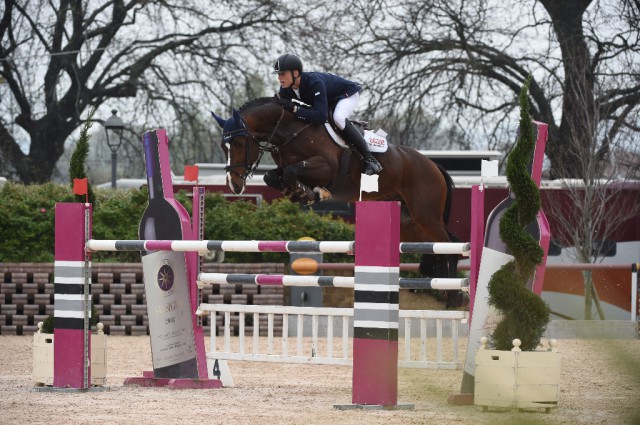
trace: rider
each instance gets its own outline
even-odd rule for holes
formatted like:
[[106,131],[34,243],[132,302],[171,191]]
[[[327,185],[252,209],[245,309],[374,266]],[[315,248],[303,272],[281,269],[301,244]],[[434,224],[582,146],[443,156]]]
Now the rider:
[[[303,72],[303,64],[298,56],[291,54],[283,54],[275,61],[273,73],[277,74],[281,87],[279,91],[280,102],[285,109],[293,113],[296,118],[307,121],[324,124],[327,120],[330,105],[334,107],[333,119],[336,125],[342,130],[348,141],[360,154],[363,158],[365,163],[365,173],[369,175],[381,173],[382,166],[369,150],[365,139],[348,118],[356,107],[359,100],[359,93],[362,89],[359,84],[329,73],[311,72]],[[301,108],[294,104],[290,99],[297,99],[311,106],[310,108]]]

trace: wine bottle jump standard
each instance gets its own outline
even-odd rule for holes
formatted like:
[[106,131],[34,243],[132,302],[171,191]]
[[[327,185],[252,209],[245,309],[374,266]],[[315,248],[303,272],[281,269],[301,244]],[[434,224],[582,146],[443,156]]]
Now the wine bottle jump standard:
[[[189,286],[186,257],[186,253],[167,251],[142,251],[143,274],[148,315],[154,378],[189,378],[193,379],[198,378],[198,365],[190,301]],[[149,194],[149,204],[142,217],[139,227],[139,237],[146,240],[167,239],[177,240],[192,239],[188,216],[185,210],[174,198],[168,158],[168,139],[164,130],[146,132],[143,137]]]

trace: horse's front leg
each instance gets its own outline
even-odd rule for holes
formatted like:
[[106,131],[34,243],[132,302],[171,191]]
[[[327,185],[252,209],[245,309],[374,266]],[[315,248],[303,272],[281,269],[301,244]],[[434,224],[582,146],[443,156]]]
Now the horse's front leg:
[[270,187],[282,193],[286,190],[283,180],[283,170],[280,168],[275,168],[277,169],[268,170],[265,174],[263,178],[268,187]]
[[[270,187],[278,191],[293,202],[298,202],[303,205],[307,205],[316,202],[316,197],[311,189],[301,183],[296,179],[291,177],[291,173],[285,173],[283,169],[277,168],[266,172],[264,176],[265,183]],[[283,176],[287,175],[286,181]]]
[[330,192],[323,187],[318,185],[319,180],[318,176],[323,176],[331,175],[328,170],[324,170],[328,167],[320,161],[314,162],[306,160],[288,166],[283,169],[282,177],[282,181],[285,187],[290,193],[290,197],[296,200],[303,205],[308,205],[331,198]]

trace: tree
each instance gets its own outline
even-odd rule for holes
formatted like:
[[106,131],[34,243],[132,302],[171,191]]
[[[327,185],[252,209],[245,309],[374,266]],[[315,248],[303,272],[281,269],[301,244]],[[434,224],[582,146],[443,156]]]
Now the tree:
[[[49,181],[58,158],[64,153],[65,141],[83,121],[82,115],[91,108],[97,109],[112,99],[130,100],[131,109],[137,113],[135,122],[142,127],[150,123],[156,126],[181,115],[184,109],[192,114],[193,106],[188,100],[196,98],[209,104],[203,105],[202,113],[206,114],[213,101],[224,103],[230,87],[243,87],[250,76],[245,72],[249,58],[263,53],[269,45],[269,38],[255,35],[279,31],[282,24],[301,18],[305,15],[276,0],[223,0],[215,2],[142,0],[93,2],[77,0],[17,0],[4,2],[5,8],[0,21],[0,76],[5,82],[0,88],[3,100],[0,106],[0,172],[27,183]],[[143,113],[147,120],[138,119]]]
[[[71,156],[69,167],[69,185],[71,190],[75,193],[74,188],[74,180],[87,178],[86,169],[86,162],[89,150],[90,140],[89,130],[92,125],[91,121],[95,111],[93,108],[89,113],[88,117],[81,129],[79,138],[76,142],[75,147]],[[92,185],[87,182],[87,191],[86,196],[76,194],[75,197],[76,202],[88,202],[96,206],[96,197]]]
[[[371,118],[371,126],[375,129],[381,128],[386,132],[391,135],[390,141],[394,143],[418,149],[440,150],[449,149],[469,149],[468,142],[460,132],[454,127],[443,128],[439,119],[427,114],[428,113],[419,107],[414,111],[404,111],[401,113],[374,114]],[[363,118],[368,119],[368,115]]]
[[[547,149],[551,178],[581,176],[571,144],[576,141],[583,145],[597,140],[602,161],[620,139],[640,142],[640,18],[640,3],[636,0],[542,0],[529,2],[485,0],[379,0],[375,1],[351,0],[327,22],[328,27],[338,29],[331,39],[335,48],[322,60],[330,65],[339,60],[365,82],[372,109],[391,111],[412,111],[420,106],[429,113],[466,131],[470,138],[490,149],[503,149],[517,125],[518,93],[528,75],[533,75],[529,95],[534,119],[549,124],[549,143]],[[597,111],[597,127],[583,128],[578,123],[592,120]],[[588,102],[588,108],[576,108],[576,92]]]
[[[585,143],[575,136],[569,139],[566,148],[572,152],[573,159],[572,168],[578,170],[580,178],[561,180],[560,190],[548,190],[544,209],[554,222],[553,233],[554,239],[562,246],[575,248],[570,251],[577,263],[601,263],[609,250],[607,242],[611,240],[619,240],[619,231],[634,217],[640,215],[640,205],[637,201],[640,196],[640,184],[630,181],[624,176],[635,177],[640,169],[640,147],[631,145],[613,146],[613,150],[603,150],[603,146],[598,143],[598,126],[601,110],[591,102],[591,95],[577,91],[572,94],[575,108],[586,110],[593,107],[593,110],[580,115],[581,120],[572,123],[571,133],[575,135],[581,132],[593,138]],[[584,320],[591,320],[594,305],[600,319],[605,320],[604,312],[600,305],[599,297],[590,270],[583,270],[584,288]],[[624,161],[627,156],[637,159],[633,165]],[[596,84],[594,91],[598,99],[601,95]],[[628,195],[636,192],[636,196]]]

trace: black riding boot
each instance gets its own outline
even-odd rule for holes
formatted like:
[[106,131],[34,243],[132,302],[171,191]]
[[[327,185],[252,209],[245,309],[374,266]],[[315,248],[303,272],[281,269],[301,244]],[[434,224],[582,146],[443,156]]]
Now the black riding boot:
[[345,122],[345,128],[343,132],[350,144],[355,147],[358,152],[365,162],[365,169],[364,171],[366,175],[378,174],[383,170],[382,166],[369,150],[365,139],[355,126],[347,119]]

